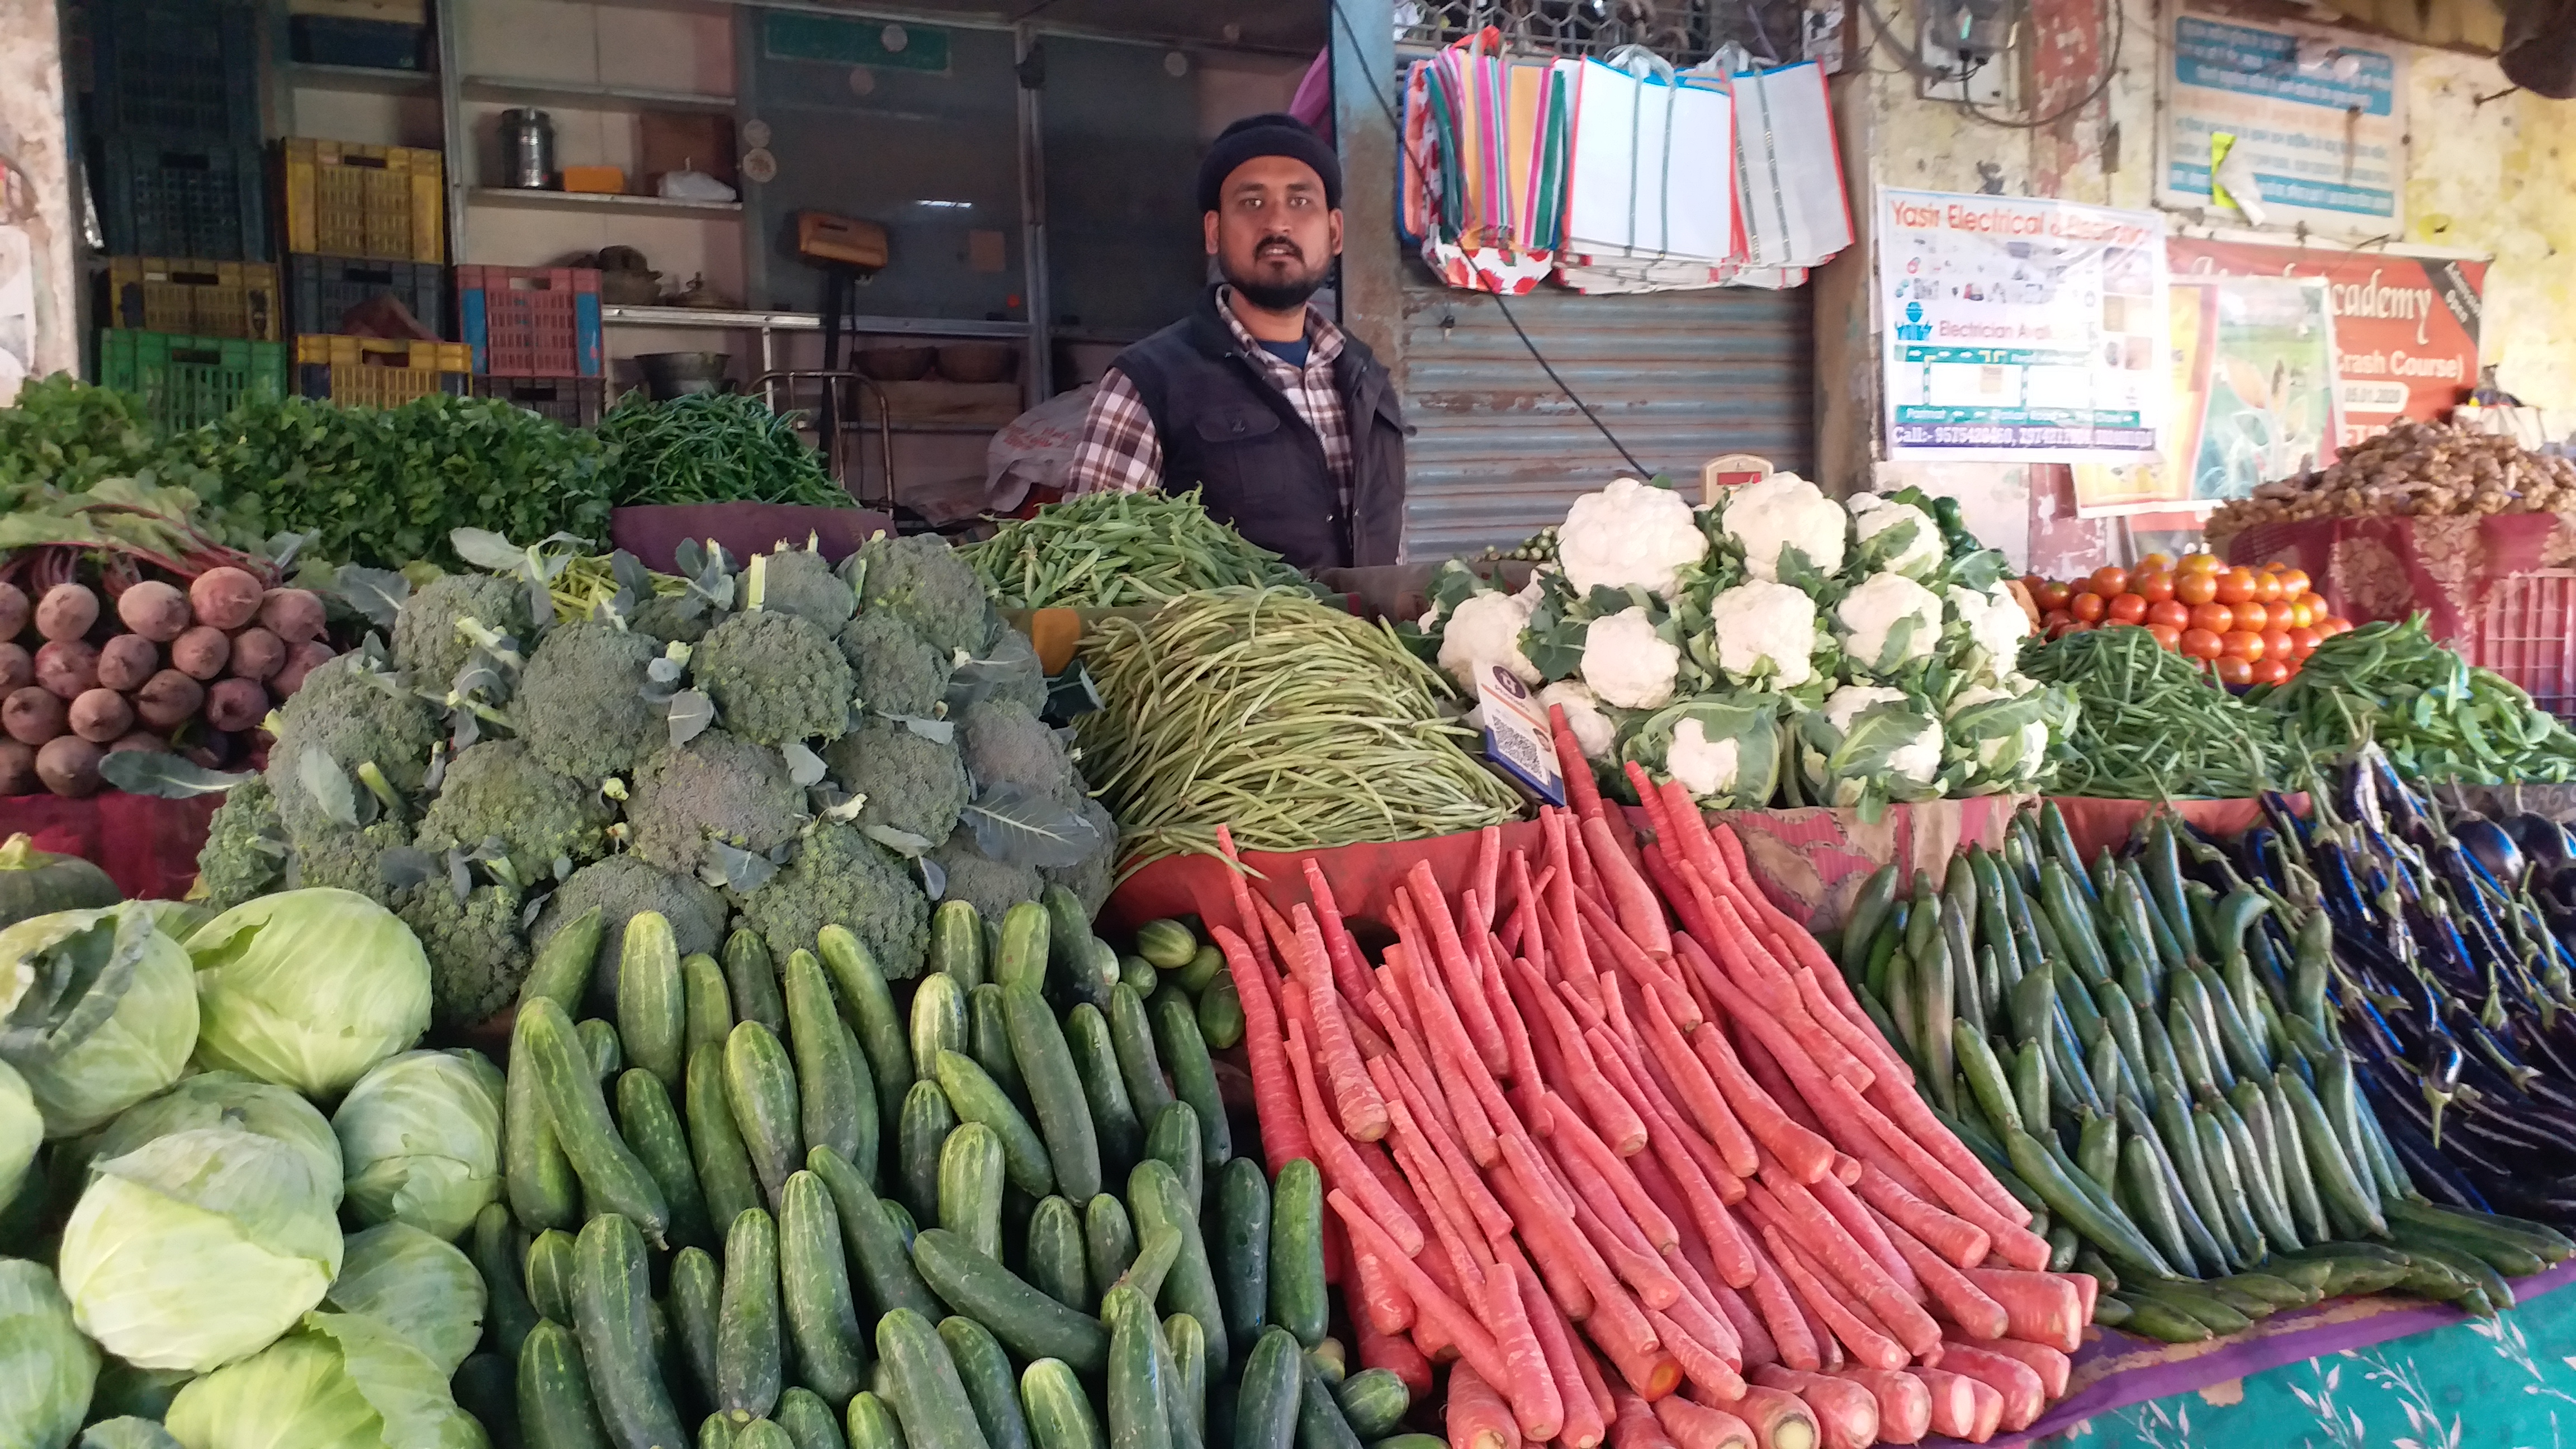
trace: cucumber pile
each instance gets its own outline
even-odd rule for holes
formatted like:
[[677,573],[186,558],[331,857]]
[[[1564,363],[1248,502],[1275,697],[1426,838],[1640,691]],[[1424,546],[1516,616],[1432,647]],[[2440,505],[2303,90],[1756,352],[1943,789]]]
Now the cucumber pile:
[[2015,816],[2000,852],[1974,846],[1951,861],[1941,886],[1919,871],[1907,898],[1891,865],[1868,878],[1847,920],[1839,962],[1884,1035],[1906,1055],[1932,1108],[2034,1214],[2054,1250],[2051,1269],[2087,1271],[2103,1282],[2094,1320],[2172,1342],[2197,1341],[2325,1296],[2397,1290],[2489,1314],[2514,1302],[2506,1276],[2533,1273],[2576,1252],[2576,1245],[2548,1226],[2433,1204],[2419,1194],[2355,1081],[2327,1005],[2333,933],[2326,915],[2223,875],[2226,890],[2194,876],[2171,816],[2157,816],[2128,858],[2082,861],[2055,803]]
[[660,917],[634,918],[610,983],[590,981],[597,920],[568,926],[531,970],[513,1031],[506,1091],[508,1204],[487,1207],[471,1238],[491,1295],[495,1346],[516,1365],[515,1389],[474,1404],[501,1442],[543,1449],[1192,1449],[1235,1441],[1238,1421],[1275,1449],[1354,1449],[1396,1438],[1412,1394],[1392,1372],[1343,1373],[1341,1346],[1327,1335],[1320,1180],[1311,1162],[1287,1163],[1275,1192],[1252,1143],[1239,1154],[1208,1043],[1241,1035],[1221,959],[1175,922],[1146,927],[1126,963],[1095,935],[1077,898],[1059,888],[992,923],[956,900],[935,913],[927,974],[891,985],[857,934],[835,925],[782,962],[742,931],[716,956],[681,956]]

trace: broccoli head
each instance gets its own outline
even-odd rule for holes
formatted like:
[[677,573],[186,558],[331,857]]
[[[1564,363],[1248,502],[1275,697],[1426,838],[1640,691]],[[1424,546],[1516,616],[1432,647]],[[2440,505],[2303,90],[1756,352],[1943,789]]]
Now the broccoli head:
[[857,586],[862,610],[887,610],[911,625],[943,655],[982,652],[991,637],[993,613],[981,582],[969,564],[936,535],[896,536],[879,533],[846,561],[843,569]]
[[395,894],[393,908],[417,938],[431,967],[433,1026],[451,1032],[489,1020],[512,1003],[531,964],[530,948],[520,929],[522,897],[519,892],[501,884],[480,885],[461,898],[443,877],[403,889]]
[[982,854],[970,828],[961,825],[927,858],[941,867],[946,877],[942,899],[957,899],[971,903],[987,921],[998,921],[1016,904],[1036,901],[1046,882],[1034,868],[994,861]]
[[856,695],[863,708],[880,715],[932,717],[947,690],[951,669],[949,661],[914,629],[891,612],[879,611],[858,615],[839,632],[838,644],[854,675]]
[[286,883],[289,888],[334,888],[350,891],[390,906],[395,892],[386,879],[382,861],[387,852],[411,846],[410,831],[395,819],[380,819],[364,827],[352,828],[336,826],[296,836]]
[[855,689],[852,673],[829,632],[796,615],[763,609],[734,615],[716,626],[692,649],[691,664],[694,681],[711,699],[726,730],[757,743],[774,746],[811,739],[836,740],[846,731]]
[[616,855],[578,869],[550,898],[527,934],[532,951],[540,951],[556,931],[594,907],[600,908],[604,927],[593,971],[593,984],[602,991],[610,991],[629,919],[644,911],[657,911],[668,920],[681,955],[715,951],[723,936],[728,916],[722,896],[692,876],[665,873],[631,855]]
[[486,574],[445,574],[417,590],[401,607],[392,632],[393,659],[415,688],[444,692],[476,645],[456,628],[460,620],[470,618],[498,633],[527,641],[531,633],[527,584]]
[[794,838],[806,800],[780,755],[722,729],[709,729],[685,745],[666,747],[645,759],[630,787],[627,811],[633,853],[660,869],[687,874],[706,866],[709,840],[720,840],[754,854],[764,854]]
[[599,857],[607,847],[606,830],[618,817],[595,787],[546,769],[523,740],[487,740],[458,753],[447,768],[438,798],[429,805],[415,843],[434,856],[453,849],[471,851],[497,836],[509,853],[509,862],[522,889],[551,877],[557,859],[567,858],[577,865]]
[[511,713],[517,729],[543,767],[591,785],[629,770],[666,729],[663,712],[641,696],[648,667],[661,652],[651,640],[605,622],[580,621],[553,628],[523,668]]
[[283,878],[287,867],[286,843],[273,795],[263,780],[254,777],[233,788],[210,821],[207,841],[199,855],[199,881],[208,904],[218,913],[273,890]]
[[[754,559],[750,568],[759,576],[759,609],[798,615],[828,632],[839,630],[856,613],[857,597],[849,584],[838,576],[820,553],[810,550],[783,549]],[[749,573],[742,584],[747,591],[753,584]]]
[[639,602],[628,615],[628,627],[634,632],[660,641],[693,644],[701,640],[722,616],[707,601],[692,594],[657,595]]
[[740,900],[741,924],[759,933],[775,959],[783,963],[794,949],[811,949],[822,927],[837,923],[846,927],[871,949],[889,979],[904,980],[920,972],[926,956],[929,903],[907,864],[874,843],[854,826],[826,822],[811,831],[788,866]]
[[1077,807],[1085,797],[1083,786],[1057,733],[1020,702],[1001,699],[985,699],[967,709],[959,722],[963,759],[978,792],[1011,783],[1068,807]]
[[866,797],[856,820],[862,826],[885,826],[914,834],[934,844],[947,838],[968,802],[968,779],[955,745],[932,742],[904,724],[878,720],[830,746],[825,757],[834,778],[853,794]]
[[1039,874],[1046,883],[1064,886],[1082,900],[1086,912],[1097,916],[1116,883],[1115,868],[1118,852],[1118,828],[1109,811],[1096,799],[1085,797],[1081,803],[1080,811],[1100,835],[1101,844],[1091,855],[1071,866],[1058,868],[1040,867]]
[[298,842],[337,827],[327,806],[312,793],[302,772],[305,757],[316,750],[344,775],[354,775],[361,765],[372,763],[399,795],[413,795],[422,788],[431,751],[444,735],[440,718],[428,703],[370,665],[363,652],[353,650],[316,667],[282,709],[265,776],[288,837]]

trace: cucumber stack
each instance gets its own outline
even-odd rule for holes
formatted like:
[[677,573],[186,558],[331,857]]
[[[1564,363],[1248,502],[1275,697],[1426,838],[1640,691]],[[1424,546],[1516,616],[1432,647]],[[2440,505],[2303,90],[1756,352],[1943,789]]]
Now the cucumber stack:
[[2362,1093],[2328,1007],[2332,931],[2324,915],[2226,872],[2224,893],[2185,870],[2184,850],[2202,851],[2167,814],[2155,817],[2128,858],[2083,861],[2054,802],[2014,817],[2000,852],[1973,846],[1950,862],[1943,884],[1918,871],[1909,898],[1890,865],[1868,879],[1848,916],[1839,959],[1860,1000],[1911,1065],[1932,1109],[2028,1208],[2055,1249],[2051,1269],[2088,1271],[2103,1284],[2094,1319],[2172,1342],[2196,1341],[2324,1296],[2398,1290],[2488,1314],[2513,1302],[2506,1280],[2567,1257],[2576,1245],[2543,1225],[2436,1205],[2421,1197]]
[[1310,1163],[1290,1163],[1275,1201],[1246,1114],[1230,1120],[1210,1051],[1239,1039],[1242,1020],[1220,957],[1178,922],[1148,925],[1127,963],[1099,939],[1072,894],[1057,888],[995,922],[954,900],[935,912],[927,975],[891,984],[856,933],[835,925],[781,962],[746,931],[717,958],[679,956],[659,917],[636,917],[616,966],[615,1021],[573,1018],[591,994],[580,931],[533,970],[514,1025],[507,1090],[509,1199],[477,1224],[475,1257],[498,1304],[517,1305],[496,1346],[516,1356],[518,1436],[531,1449],[1086,1449],[1228,1445],[1247,1424],[1263,1443],[1371,1444],[1397,1434],[1412,1395],[1384,1371],[1343,1378],[1341,1345],[1326,1337],[1320,1197]]

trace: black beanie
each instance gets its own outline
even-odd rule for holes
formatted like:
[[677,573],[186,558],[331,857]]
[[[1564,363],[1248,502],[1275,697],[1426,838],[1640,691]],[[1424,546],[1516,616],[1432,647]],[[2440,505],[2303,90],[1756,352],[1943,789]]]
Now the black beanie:
[[1203,213],[1220,210],[1222,185],[1233,172],[1252,160],[1274,156],[1297,160],[1310,166],[1321,180],[1329,208],[1338,209],[1342,206],[1342,170],[1333,148],[1304,124],[1286,113],[1269,113],[1244,118],[1229,125],[1214,142],[1201,165],[1197,185],[1199,210]]

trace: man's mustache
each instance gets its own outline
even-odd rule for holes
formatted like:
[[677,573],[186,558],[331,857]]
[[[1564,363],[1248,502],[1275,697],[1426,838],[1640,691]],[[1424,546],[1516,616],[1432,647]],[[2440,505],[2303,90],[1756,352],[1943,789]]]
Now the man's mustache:
[[1256,245],[1255,254],[1257,259],[1280,255],[1299,260],[1303,259],[1302,248],[1289,237],[1271,237]]

